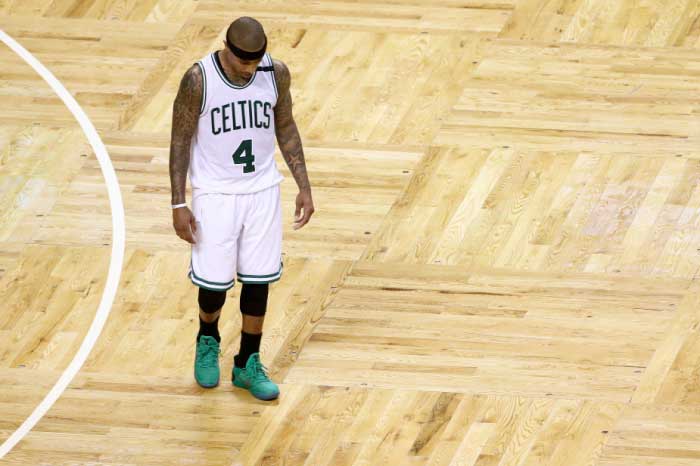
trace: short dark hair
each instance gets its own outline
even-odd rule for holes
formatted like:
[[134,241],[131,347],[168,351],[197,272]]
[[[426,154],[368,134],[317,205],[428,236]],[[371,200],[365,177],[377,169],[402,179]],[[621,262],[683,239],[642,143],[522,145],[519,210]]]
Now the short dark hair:
[[266,45],[266,38],[263,27],[260,22],[250,17],[240,17],[231,23],[227,30],[226,37],[227,43],[232,44],[241,49],[248,52],[257,52]]

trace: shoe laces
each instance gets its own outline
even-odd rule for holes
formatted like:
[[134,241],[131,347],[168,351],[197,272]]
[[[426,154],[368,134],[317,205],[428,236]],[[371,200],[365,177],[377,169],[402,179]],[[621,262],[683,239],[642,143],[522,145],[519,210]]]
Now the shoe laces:
[[253,380],[258,381],[269,381],[268,368],[264,366],[260,360],[259,356],[260,355],[256,354],[252,356],[251,372],[252,372],[251,376]]
[[216,344],[207,344],[206,340],[199,345],[197,349],[198,353],[198,358],[200,362],[200,367],[215,367],[218,361],[219,352]]

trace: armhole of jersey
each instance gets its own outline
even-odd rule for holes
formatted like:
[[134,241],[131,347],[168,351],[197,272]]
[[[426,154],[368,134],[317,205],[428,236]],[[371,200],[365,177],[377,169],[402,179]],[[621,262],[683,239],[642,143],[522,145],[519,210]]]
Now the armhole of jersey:
[[273,64],[271,56],[269,54],[265,54],[267,55],[270,66],[272,69],[272,82],[275,94],[278,100],[279,96],[276,83],[276,75],[274,69],[274,64]]
[[203,84],[203,88],[201,105],[200,110],[200,116],[204,114],[205,106],[206,108],[207,86],[207,82],[205,69],[204,65],[200,62],[199,61],[195,63],[199,66],[202,74]]

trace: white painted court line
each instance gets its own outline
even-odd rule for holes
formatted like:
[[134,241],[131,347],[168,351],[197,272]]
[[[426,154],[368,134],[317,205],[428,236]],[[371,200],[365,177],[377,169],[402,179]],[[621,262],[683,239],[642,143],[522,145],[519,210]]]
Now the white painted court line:
[[49,85],[62,100],[77,120],[88,139],[96,155],[107,186],[112,216],[112,225],[113,229],[111,259],[108,275],[100,304],[90,327],[78,351],[59,379],[46,396],[19,428],[0,446],[0,458],[4,457],[36,424],[60,396],[82,366],[100,334],[108,316],[115,296],[123,264],[125,241],[125,228],[123,204],[116,175],[105,147],[92,123],[77,102],[54,75],[29,52],[0,28],[0,39],[34,69]]

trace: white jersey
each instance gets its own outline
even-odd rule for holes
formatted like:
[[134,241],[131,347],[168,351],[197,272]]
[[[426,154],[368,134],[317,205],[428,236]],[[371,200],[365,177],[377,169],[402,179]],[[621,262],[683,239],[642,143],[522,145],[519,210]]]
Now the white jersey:
[[255,193],[280,183],[284,179],[278,170],[274,158],[275,142],[274,109],[277,99],[277,92],[271,56],[266,53],[248,84],[240,86],[233,84],[227,78],[215,51],[197,62],[202,71],[204,91],[197,130],[192,138],[189,173],[194,197],[207,193],[241,194]]

